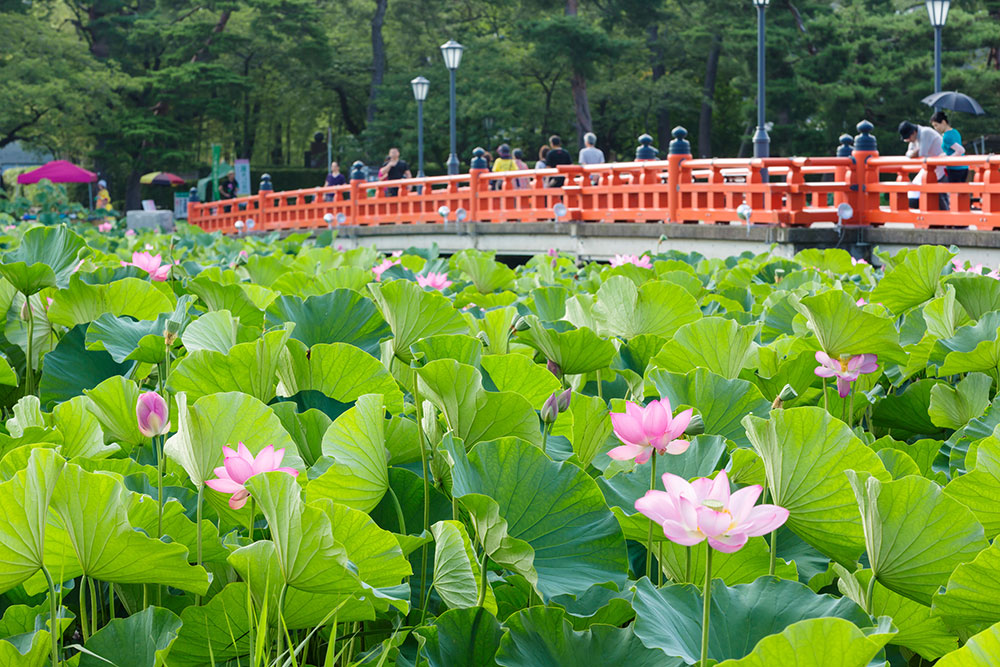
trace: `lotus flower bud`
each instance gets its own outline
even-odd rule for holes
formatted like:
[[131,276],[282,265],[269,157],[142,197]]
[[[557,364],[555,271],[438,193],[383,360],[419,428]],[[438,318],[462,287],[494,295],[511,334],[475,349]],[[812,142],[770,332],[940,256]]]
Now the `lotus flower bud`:
[[166,401],[157,392],[145,392],[137,399],[136,412],[139,430],[145,437],[152,437],[168,433],[170,426],[168,419],[168,407]]
[[173,320],[168,319],[165,325],[164,336],[165,342],[168,346],[173,344],[177,339],[180,331],[181,323]]
[[31,314],[29,302],[29,298],[26,298],[22,306],[20,311],[20,315],[21,319],[27,321]]
[[772,409],[782,408],[785,402],[792,400],[798,396],[797,392],[795,390],[790,384],[786,384],[772,403]]
[[562,372],[560,367],[557,363],[552,360],[547,360],[547,367],[550,372],[557,377],[561,378]]
[[542,421],[547,424],[555,423],[559,411],[558,406],[558,395],[555,391],[549,398],[547,398],[540,412]]
[[568,388],[557,396],[557,404],[558,412],[561,413],[567,410],[570,405],[572,389]]
[[518,318],[513,325],[513,329],[516,331],[526,331],[529,327],[528,323],[523,316]]

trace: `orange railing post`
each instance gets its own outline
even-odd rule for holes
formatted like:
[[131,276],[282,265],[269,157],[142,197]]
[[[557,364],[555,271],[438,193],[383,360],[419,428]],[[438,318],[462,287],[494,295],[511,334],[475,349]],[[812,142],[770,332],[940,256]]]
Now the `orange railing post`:
[[873,126],[869,121],[864,120],[857,124],[858,135],[854,138],[854,147],[852,152],[853,168],[851,172],[850,188],[854,201],[853,205],[855,224],[867,224],[873,212],[877,212],[879,208],[879,194],[872,191],[871,185],[878,183],[879,177],[878,170],[867,165],[870,159],[878,157],[877,142],[875,138],[871,133]]
[[684,222],[678,216],[681,200],[681,163],[691,158],[690,143],[686,140],[687,130],[681,126],[677,126],[672,131],[673,139],[669,145],[668,160],[668,190],[667,205],[668,211],[667,222],[674,223]]

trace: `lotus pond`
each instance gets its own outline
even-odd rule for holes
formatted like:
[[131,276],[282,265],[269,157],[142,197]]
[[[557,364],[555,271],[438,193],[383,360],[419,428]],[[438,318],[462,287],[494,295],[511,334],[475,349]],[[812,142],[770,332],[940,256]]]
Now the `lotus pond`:
[[513,269],[476,250],[443,258],[433,249],[413,249],[388,257],[372,249],[338,250],[332,234],[226,238],[185,227],[172,235],[99,233],[91,227],[19,225],[0,235],[0,306],[5,313],[0,366],[0,611],[0,667],[57,665],[140,667],[397,665],[534,667],[556,665],[866,667],[1000,665],[1000,544],[1000,281],[942,247],[925,246],[859,263],[842,250],[806,250],[790,258],[748,254],[720,261],[664,249],[607,266],[549,252]]

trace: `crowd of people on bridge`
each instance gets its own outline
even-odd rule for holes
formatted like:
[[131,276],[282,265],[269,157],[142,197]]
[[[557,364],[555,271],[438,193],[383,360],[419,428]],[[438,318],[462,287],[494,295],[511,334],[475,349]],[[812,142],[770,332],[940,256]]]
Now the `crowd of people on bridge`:
[[[898,129],[901,139],[909,144],[906,153],[906,157],[931,158],[945,156],[961,156],[966,153],[959,131],[951,126],[947,115],[942,111],[936,111],[930,118],[931,127],[915,124],[907,120],[901,122]],[[938,182],[963,183],[967,181],[969,172],[966,166],[947,167],[939,166],[934,169]],[[939,210],[950,211],[950,195],[946,193],[939,193]],[[919,208],[920,191],[909,191],[908,196],[910,208]],[[921,169],[911,183],[918,185],[926,180],[926,169]]]

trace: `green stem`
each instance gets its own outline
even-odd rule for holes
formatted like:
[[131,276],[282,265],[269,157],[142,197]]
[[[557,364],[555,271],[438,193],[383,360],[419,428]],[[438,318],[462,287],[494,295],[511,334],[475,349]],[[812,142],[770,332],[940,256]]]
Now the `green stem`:
[[662,553],[662,541],[657,543],[658,578],[658,587],[663,587],[663,576]]
[[250,514],[248,522],[248,537],[250,542],[253,543],[254,539],[254,526],[256,513],[255,510],[255,500],[251,495],[250,499]]
[[876,579],[874,571],[872,571],[872,575],[868,584],[865,599],[865,607],[866,611],[870,614],[871,613],[873,598],[875,583]]
[[27,318],[26,323],[27,334],[26,345],[26,360],[25,381],[26,395],[34,395],[35,391],[34,384],[34,373],[32,360],[32,356],[34,320],[32,308],[30,302],[30,297],[26,295],[25,297]]
[[[196,562],[199,567],[202,564],[203,550],[202,518],[203,508],[204,482],[198,488],[196,503]],[[195,595],[195,606],[200,605],[201,599],[201,595]]]
[[91,577],[88,581],[91,600],[91,612],[92,634],[96,634],[98,623],[98,609],[96,589],[94,579]]
[[[418,436],[421,458],[421,463],[423,478],[423,524],[422,528],[424,532],[429,531],[429,496],[430,490],[425,436],[423,430],[422,400],[419,394],[416,371],[414,371],[413,392],[418,429]],[[423,544],[421,548],[420,599],[423,600],[426,581],[427,545]],[[421,612],[422,624],[426,611],[426,604],[423,604]]]
[[828,388],[828,382],[826,378],[824,378],[823,383],[823,389],[824,409],[829,413]]
[[701,654],[701,667],[708,667],[708,648],[711,598],[711,588],[712,550],[706,540],[706,565],[705,578],[703,592],[703,608]]
[[849,395],[848,421],[847,422],[849,428],[853,428],[853,414],[854,396],[855,394],[853,385]]
[[549,425],[543,422],[542,434],[543,436],[542,451],[547,453],[547,441],[548,435]]
[[684,582],[691,582],[692,547],[688,546],[689,547],[685,547],[686,554],[685,563],[685,575]]
[[773,530],[770,535],[770,552],[769,575],[774,576],[776,571],[776,559],[777,537],[777,530]]
[[[651,573],[652,550],[653,536],[653,527],[655,522],[649,518],[649,526],[647,540],[647,549],[646,568],[645,574],[648,579]],[[657,451],[653,449],[651,457],[651,467],[650,490],[655,490],[656,474]]]
[[81,579],[81,584],[78,596],[79,602],[81,633],[85,644],[88,640],[90,635],[90,630],[88,620],[85,591],[87,578],[84,574]]
[[597,369],[596,374],[596,379],[598,396],[603,402],[603,396],[601,378],[601,371]]
[[401,506],[397,496],[391,486],[387,488],[396,512],[400,535],[407,535],[405,520]]
[[481,588],[480,589],[476,607],[484,607],[487,594],[487,589],[488,585],[487,578],[487,570],[488,556],[484,546],[481,564],[481,579],[479,583]]
[[51,576],[47,568],[43,565],[41,570],[46,580],[48,587],[50,603],[50,623],[51,645],[51,657],[52,667],[58,667],[59,663],[59,644],[58,646],[60,632],[58,618],[58,603],[57,603],[55,586]]
[[285,631],[283,617],[283,610],[287,589],[287,583],[283,583],[279,596],[277,613],[278,615],[277,647],[276,654],[277,661],[280,665],[282,655],[284,648],[284,633]]
[[156,449],[157,463],[157,472],[158,508],[157,531],[157,540],[163,536],[163,512],[164,506],[163,483],[163,471],[164,465],[163,456],[165,435],[153,436],[153,444]]

